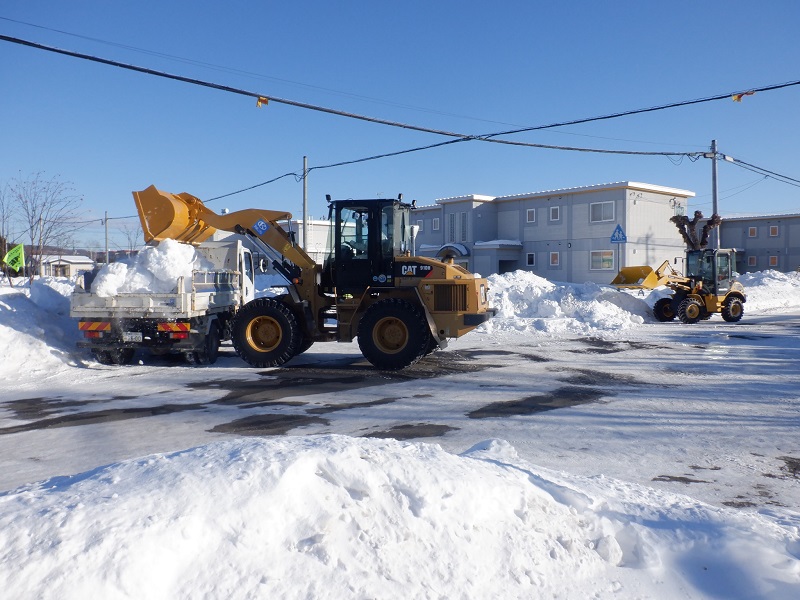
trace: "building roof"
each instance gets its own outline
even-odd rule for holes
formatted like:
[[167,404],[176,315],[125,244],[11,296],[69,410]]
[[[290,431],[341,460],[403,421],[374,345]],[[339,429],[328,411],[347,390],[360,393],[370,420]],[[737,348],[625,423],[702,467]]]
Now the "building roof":
[[800,213],[788,213],[784,214],[779,214],[753,215],[747,216],[741,215],[728,217],[723,215],[723,222],[728,221],[744,221],[758,219],[764,219],[762,220],[770,219],[793,218],[800,218]]
[[41,259],[41,263],[48,263],[59,262],[71,264],[92,264],[96,261],[88,257],[79,255],[43,255]]
[[436,200],[436,204],[442,204],[467,201],[472,202],[488,202],[492,201],[497,197],[475,194],[470,194],[470,195],[442,198]]
[[691,191],[645,183],[629,181],[619,182],[550,190],[496,197],[497,201],[523,199],[538,197],[547,197],[557,195],[575,194],[593,192],[602,190],[623,189],[631,189],[643,191],[653,192],[688,198],[696,195]]

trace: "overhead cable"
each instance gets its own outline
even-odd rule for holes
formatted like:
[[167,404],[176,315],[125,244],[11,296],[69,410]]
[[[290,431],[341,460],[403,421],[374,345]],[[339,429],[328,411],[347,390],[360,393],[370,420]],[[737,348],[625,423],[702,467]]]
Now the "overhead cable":
[[[735,96],[738,92],[730,92],[693,100],[688,100],[650,107],[625,111],[599,116],[577,119],[544,125],[526,127],[479,135],[471,135],[372,117],[278,97],[161,71],[45,45],[15,37],[0,35],[0,40],[125,69],[250,97],[261,103],[273,102],[350,118],[389,126],[468,140],[487,141],[516,145],[527,145],[523,143],[493,139],[500,136],[611,119],[725,99]],[[748,89],[754,93],[800,85],[799,81],[795,81]],[[570,149],[565,147],[553,147],[541,145],[533,147]],[[603,151],[635,154],[635,152]],[[685,153],[672,153],[672,155],[682,155]],[[582,151],[598,151],[588,149]],[[663,155],[667,153],[652,153]]]

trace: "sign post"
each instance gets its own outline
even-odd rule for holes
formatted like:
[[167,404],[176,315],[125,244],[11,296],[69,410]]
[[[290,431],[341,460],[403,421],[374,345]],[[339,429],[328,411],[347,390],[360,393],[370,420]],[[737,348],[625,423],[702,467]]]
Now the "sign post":
[[617,270],[621,269],[622,267],[620,260],[620,254],[619,245],[627,242],[627,238],[621,226],[618,223],[610,238],[610,242],[617,245],[617,264],[616,266]]

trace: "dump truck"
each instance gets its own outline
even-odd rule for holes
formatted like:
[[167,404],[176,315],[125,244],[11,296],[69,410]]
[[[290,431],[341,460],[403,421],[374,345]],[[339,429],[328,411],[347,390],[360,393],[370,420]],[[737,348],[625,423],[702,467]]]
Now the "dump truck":
[[191,276],[178,276],[173,291],[162,293],[147,291],[101,294],[92,291],[92,284],[98,272],[87,273],[79,279],[71,296],[70,313],[84,337],[77,343],[78,347],[87,348],[101,364],[120,365],[130,363],[136,351],[141,349],[154,354],[183,354],[187,362],[194,364],[213,364],[217,359],[220,343],[230,340],[234,316],[240,308],[252,301],[255,295],[253,256],[240,240],[205,241],[194,249],[211,268],[191,271]]
[[705,320],[718,312],[726,322],[739,322],[743,316],[746,294],[743,285],[735,279],[739,274],[735,272],[736,254],[735,249],[704,249],[688,250],[685,256],[685,274],[681,274],[666,261],[657,269],[643,266],[623,267],[612,282],[615,287],[632,289],[653,289],[664,285],[671,290],[670,296],[658,299],[653,308],[654,317],[661,322],[673,321],[676,317],[684,323],[690,324]]
[[436,349],[446,347],[448,339],[458,338],[489,320],[496,313],[488,304],[488,283],[452,261],[411,255],[411,204],[403,203],[401,194],[397,199],[333,200],[327,195],[331,227],[329,251],[322,264],[315,262],[295,240],[290,227],[284,230],[279,221],[291,222],[291,212],[249,208],[220,215],[206,207],[200,199],[187,193],[172,194],[152,187],[133,193],[146,241],[170,239],[198,245],[218,230],[239,234],[248,240],[287,282],[276,296],[253,298],[236,312],[231,325],[231,340],[236,353],[249,364],[257,368],[281,366],[316,343],[329,341],[350,342],[357,339],[361,354],[378,369],[393,370],[405,368]]

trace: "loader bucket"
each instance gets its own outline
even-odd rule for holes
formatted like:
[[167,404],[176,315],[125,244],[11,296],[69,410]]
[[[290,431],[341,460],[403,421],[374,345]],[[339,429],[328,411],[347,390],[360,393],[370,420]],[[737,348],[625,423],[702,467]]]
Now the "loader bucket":
[[203,205],[201,201],[188,193],[173,194],[156,189],[153,185],[144,190],[133,193],[144,235],[145,243],[153,240],[160,241],[168,238],[187,243],[198,244],[212,236],[216,228],[209,225],[202,220]]
[[660,275],[649,266],[631,266],[629,267],[623,267],[612,281],[611,285],[622,288],[647,289],[653,289],[664,284],[666,277]]

